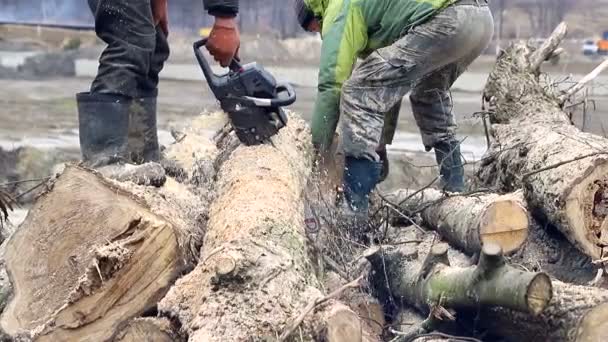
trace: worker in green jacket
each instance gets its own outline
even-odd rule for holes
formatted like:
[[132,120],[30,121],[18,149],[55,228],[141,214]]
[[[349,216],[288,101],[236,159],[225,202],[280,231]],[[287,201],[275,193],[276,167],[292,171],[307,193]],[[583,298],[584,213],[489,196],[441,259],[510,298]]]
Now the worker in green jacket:
[[[444,189],[451,191],[462,191],[464,187],[464,175],[459,143],[455,136],[455,123],[449,89],[469,64],[481,54],[493,36],[493,19],[486,0],[296,0],[296,10],[299,22],[308,31],[321,33],[323,41],[322,45],[317,98],[312,121],[313,144],[321,154],[329,148],[340,117],[342,121],[343,144],[346,161],[344,176],[344,195],[351,209],[359,213],[367,214],[369,195],[379,181],[386,155],[382,145],[389,142],[395,127],[383,130],[385,122],[394,127],[402,98],[409,92],[414,116],[421,132],[423,143],[427,151],[434,149]],[[358,57],[363,59],[353,72]]]

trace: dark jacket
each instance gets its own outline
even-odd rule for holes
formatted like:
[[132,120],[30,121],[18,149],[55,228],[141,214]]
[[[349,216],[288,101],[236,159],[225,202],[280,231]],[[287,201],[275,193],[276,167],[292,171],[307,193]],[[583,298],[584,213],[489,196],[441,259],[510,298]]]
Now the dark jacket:
[[238,13],[239,5],[239,0],[203,0],[204,8],[208,11],[210,15],[216,16],[220,15],[229,16],[234,16]]

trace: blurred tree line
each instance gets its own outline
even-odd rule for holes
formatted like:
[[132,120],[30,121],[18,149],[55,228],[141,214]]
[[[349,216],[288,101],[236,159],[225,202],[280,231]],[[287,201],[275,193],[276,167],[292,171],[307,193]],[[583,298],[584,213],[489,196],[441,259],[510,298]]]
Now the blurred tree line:
[[[522,39],[527,36],[540,37],[545,36],[571,12],[592,9],[600,6],[607,7],[606,0],[488,0],[494,14],[497,24],[497,33],[498,37],[504,37],[503,27],[508,23],[526,21],[526,32],[522,32]],[[23,21],[56,23],[93,24],[87,0],[0,0],[0,21]],[[295,16],[292,0],[241,0],[241,9],[239,17],[241,31],[252,33],[271,33],[282,38],[290,37],[302,32],[297,23]],[[171,26],[175,29],[197,32],[199,28],[210,25],[212,19],[204,12],[202,0],[169,0]],[[510,9],[522,9],[528,18],[515,17],[507,15]]]
[[[87,0],[0,0],[0,22],[34,22],[58,24],[64,24],[93,25],[93,21]],[[291,0],[241,0],[239,20],[240,27],[243,32],[272,33],[282,38],[293,36],[299,32],[304,32],[299,28]],[[213,21],[204,10],[202,0],[168,0],[170,17],[170,24],[173,29],[179,29],[198,33],[198,28],[209,26]]]

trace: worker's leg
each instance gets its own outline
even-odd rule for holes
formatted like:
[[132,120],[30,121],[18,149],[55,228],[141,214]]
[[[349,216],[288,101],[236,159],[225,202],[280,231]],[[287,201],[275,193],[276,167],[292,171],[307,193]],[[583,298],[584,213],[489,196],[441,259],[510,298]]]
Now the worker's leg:
[[464,190],[464,170],[460,150],[460,141],[455,137],[456,123],[452,110],[453,102],[449,90],[456,80],[481,53],[491,38],[492,34],[492,26],[490,22],[477,41],[468,54],[457,61],[429,74],[416,83],[410,95],[410,99],[414,116],[421,133],[423,143],[427,151],[434,149],[441,176],[441,185],[445,190],[453,192],[460,192]]
[[162,184],[164,180],[164,172],[159,164],[150,164],[139,166],[130,165],[129,141],[128,136],[130,119],[133,111],[140,106],[134,106],[135,99],[151,95],[143,93],[141,85],[146,83],[156,45],[156,30],[153,23],[150,0],[88,0],[94,15],[97,35],[108,44],[100,58],[98,73],[91,86],[90,92],[82,93],[77,95],[79,114],[80,136],[81,149],[84,163],[97,169],[108,176],[124,180],[130,180],[143,184]]
[[341,112],[346,160],[345,183],[345,194],[352,206],[367,209],[367,201],[369,194],[376,184],[379,176],[378,157],[376,150],[380,142],[384,120],[383,113],[387,113],[410,89],[418,80],[434,71],[468,56],[492,27],[492,17],[487,7],[455,5],[443,10],[426,23],[414,28],[401,39],[389,47],[378,50],[370,55],[354,72],[342,88]]
[[99,38],[104,41],[107,45],[100,58],[99,63],[98,73],[91,86],[91,93],[118,94],[131,98],[145,97],[149,95],[142,92],[148,92],[150,87],[141,87],[148,83],[152,59],[156,48],[157,34],[153,19],[150,0],[89,0],[95,19],[95,29]]
[[456,122],[452,111],[453,103],[449,89],[460,73],[457,63],[453,63],[427,76],[416,85],[410,95],[413,113],[421,133],[424,146],[427,151],[434,149],[441,176],[441,184],[448,191],[459,192],[464,190],[464,173],[460,151],[459,142],[455,136]]
[[388,176],[390,167],[388,158],[387,149],[386,145],[391,145],[393,141],[397,128],[402,101],[398,101],[384,116],[384,123],[383,130],[381,138],[380,143],[376,151],[382,164],[381,175],[380,173],[379,183],[384,181]]
[[156,29],[156,39],[155,50],[150,59],[150,67],[148,73],[148,77],[144,79],[138,84],[140,89],[138,93],[143,95],[139,98],[134,99],[131,114],[129,129],[129,147],[130,157],[134,162],[139,163],[160,160],[160,152],[157,133],[157,88],[159,81],[159,74],[169,56],[170,51],[166,36],[159,26]]

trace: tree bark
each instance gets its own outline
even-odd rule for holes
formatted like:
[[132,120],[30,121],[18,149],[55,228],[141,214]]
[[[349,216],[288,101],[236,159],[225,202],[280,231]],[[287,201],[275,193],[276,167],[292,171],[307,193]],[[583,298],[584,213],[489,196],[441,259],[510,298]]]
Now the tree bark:
[[509,341],[575,341],[579,342],[586,341],[604,341],[608,335],[608,292],[604,289],[574,285],[553,280],[553,298],[545,310],[536,317],[516,312],[504,310],[499,308],[484,311],[480,314],[482,326],[492,332],[505,337]]
[[393,255],[383,258],[380,250],[369,258],[377,267],[385,263],[390,285],[393,295],[399,296],[421,310],[427,311],[430,306],[437,305],[455,309],[477,307],[498,306],[535,315],[541,313],[551,299],[551,281],[546,274],[520,271],[507,265],[498,245],[488,244],[483,247],[478,265],[465,268],[451,267],[447,255],[449,248],[447,244],[440,243],[432,246],[430,251],[422,263],[417,257],[417,251],[409,248],[404,256]]
[[435,230],[452,245],[471,255],[479,252],[483,244],[491,243],[496,244],[507,254],[517,251],[525,242],[528,235],[528,216],[522,192],[518,192],[506,195],[488,194],[465,195],[453,194],[446,194],[438,190],[429,188],[417,193],[409,190],[399,190],[388,195],[386,199],[398,205],[408,213],[420,213],[424,221],[431,229]]
[[[470,261],[453,248],[448,249],[450,266],[444,265],[446,259],[443,247],[438,247],[432,234],[418,232],[412,226],[400,230],[399,234],[408,239],[415,238],[420,242],[401,245],[396,249],[383,248],[380,253],[368,253],[376,270],[375,289],[389,301],[393,301],[400,307],[414,306],[426,314],[433,305],[456,310],[455,317],[459,326],[471,326],[477,332],[481,327],[492,334],[510,341],[589,341],[588,337],[597,338],[606,333],[608,290],[575,285],[553,280],[549,288],[550,294],[547,298],[546,285],[537,286],[532,302],[543,304],[535,307],[543,310],[518,310],[509,304],[510,308],[504,305],[510,296],[502,295],[500,307],[480,304],[484,297],[479,294],[476,286],[462,283],[462,279],[457,275],[483,264],[483,254],[478,266],[470,266]],[[431,261],[439,261],[439,273],[452,269],[450,279],[461,279],[448,283],[449,287],[438,292],[430,292],[428,287],[438,283],[430,281],[438,272],[433,268],[428,272]],[[491,290],[496,296],[503,287],[512,287],[507,291],[514,291],[519,281],[504,281]],[[463,298],[454,294],[454,290],[460,287],[469,295]],[[470,305],[461,305],[460,300],[471,303],[479,303]],[[526,294],[526,290],[522,288],[520,295]],[[426,273],[428,278],[419,278]]]
[[491,242],[499,245],[509,254],[508,261],[531,271],[542,271],[559,280],[581,285],[586,284],[593,280],[598,272],[589,257],[578,250],[571,244],[553,227],[540,225],[533,219],[528,227],[528,215],[522,192],[518,191],[507,195],[485,194],[481,193],[473,195],[448,194],[432,189],[427,189],[410,197],[415,192],[400,190],[386,196],[386,199],[397,205],[407,198],[399,207],[407,213],[420,213],[427,226],[436,231],[453,246],[470,255],[477,255],[481,250],[481,242]]
[[[28,335],[37,341],[66,340],[91,341],[106,341],[116,335],[125,322],[155,308],[179,275],[196,264],[205,228],[208,198],[196,195],[191,191],[202,178],[212,183],[213,177],[185,178],[182,184],[169,177],[162,188],[145,187],[105,179],[96,172],[74,165],[67,165],[61,174],[47,184],[47,192],[36,201],[25,221],[6,243],[3,258],[12,286],[3,287],[2,296],[10,299],[0,319],[1,328],[11,335]],[[176,163],[191,166],[188,170],[195,174],[206,173],[203,165],[211,164],[219,154],[211,140],[201,138],[193,129],[188,131],[190,138],[171,146],[168,150],[195,148],[206,153],[185,153],[173,156]]]
[[485,184],[509,192],[523,187],[530,210],[554,225],[579,249],[594,259],[599,259],[604,256],[604,247],[608,240],[607,203],[603,198],[608,198],[608,139],[582,132],[572,125],[568,116],[563,110],[563,102],[555,88],[541,82],[539,69],[542,62],[552,55],[565,35],[565,25],[560,25],[553,34],[540,48],[536,49],[524,44],[516,44],[507,49],[499,58],[484,91],[484,98],[489,101],[492,111],[491,118],[493,143],[482,161],[478,177]]
[[[216,186],[217,195],[210,209],[210,220],[207,227],[201,259],[195,270],[179,280],[159,305],[160,313],[178,320],[191,341],[235,341],[246,340],[252,337],[275,339],[281,334],[292,318],[298,316],[312,299],[321,295],[318,282],[308,259],[304,223],[304,191],[311,172],[312,150],[309,131],[303,121],[293,115],[288,126],[275,137],[272,144],[249,147],[239,146],[219,170]],[[295,332],[306,340],[312,340],[315,332],[309,316]]]
[[196,197],[180,194],[181,188],[176,184],[168,184],[159,193],[170,199],[152,203],[113,182],[78,166],[67,166],[64,172],[49,186],[53,188],[36,202],[26,220],[7,243],[4,258],[14,290],[14,294],[1,318],[2,327],[9,335],[27,331],[39,341],[69,340],[92,341],[105,341],[113,335],[120,323],[154,307],[178,276],[194,258],[190,251],[190,239],[200,235],[195,217],[187,217],[185,213],[179,222],[163,217],[162,205],[174,205],[171,209],[187,213],[193,210],[199,202]]

